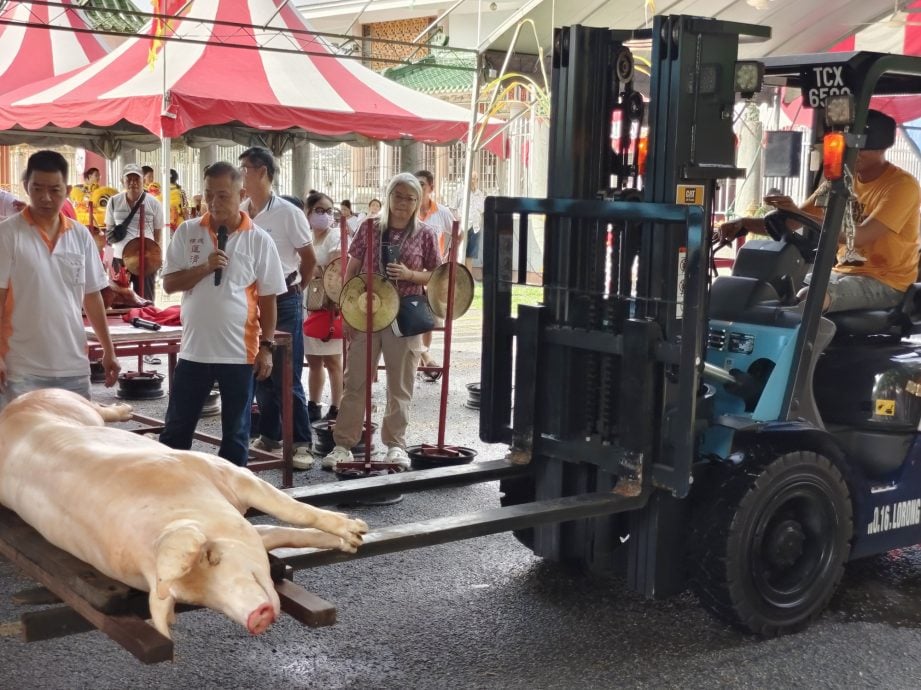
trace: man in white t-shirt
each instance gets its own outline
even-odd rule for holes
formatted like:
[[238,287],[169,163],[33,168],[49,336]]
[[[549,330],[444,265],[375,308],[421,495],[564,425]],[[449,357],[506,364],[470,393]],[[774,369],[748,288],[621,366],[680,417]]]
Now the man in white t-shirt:
[[0,389],[4,405],[25,392],[46,388],[62,388],[90,398],[89,365],[82,311],[84,311],[102,347],[107,387],[116,383],[119,370],[108,328],[101,291],[108,283],[95,243],[86,227],[62,215],[61,208],[67,196],[68,163],[58,152],[44,150],[29,157],[24,178],[29,204],[22,212],[0,223]]
[[[181,313],[183,332],[161,442],[175,449],[189,449],[206,400],[216,380],[221,396],[222,441],[217,455],[243,467],[247,464],[254,373],[257,382],[268,378],[272,373],[276,314],[276,296],[287,291],[275,242],[240,209],[243,196],[241,172],[232,164],[219,161],[205,171],[204,194],[209,210],[204,216],[181,223],[170,243],[165,260],[163,286],[167,293],[182,291]],[[226,234],[225,248],[218,249],[220,238]]]
[[[419,219],[435,229],[442,261],[447,254],[455,217],[449,208],[435,201],[433,197],[434,193],[434,176],[430,171],[420,170],[415,173],[423,192],[418,212]],[[421,366],[439,369],[440,365],[435,362],[429,352],[432,341],[432,332],[422,333],[422,343],[425,349],[421,356]],[[426,377],[433,382],[440,378],[441,370],[429,370],[424,372]]]
[[[272,186],[276,171],[276,164],[272,153],[264,147],[251,147],[239,156],[246,198],[242,207],[257,225],[269,233],[277,248],[286,280],[287,291],[277,297],[277,330],[290,333],[292,337],[291,351],[293,380],[293,428],[294,464],[299,469],[307,469],[314,463],[311,452],[312,436],[306,397],[301,380],[304,360],[303,311],[302,294],[313,275],[316,259],[308,223],[303,211],[274,193]],[[272,376],[256,383],[256,397],[259,407],[259,437],[251,444],[255,449],[271,451],[281,447],[281,407],[283,391],[281,379],[282,362],[276,358]]]
[[0,190],[0,221],[17,214],[23,210],[26,206],[25,202],[21,201],[13,194],[4,190]]
[[[465,263],[468,269],[472,269],[474,260],[479,258],[480,241],[485,207],[485,193],[478,187],[478,173],[474,170],[471,175],[470,186],[470,192],[467,219]],[[452,210],[460,221],[462,214],[464,190],[460,188]]]
[[[105,220],[107,236],[111,234],[117,225],[127,220],[135,206],[140,204],[131,219],[122,238],[117,240],[109,239],[113,249],[113,271],[118,273],[123,265],[123,254],[125,246],[133,239],[139,237],[142,223],[146,239],[152,239],[160,245],[162,238],[162,231],[164,224],[164,214],[162,205],[153,195],[144,192],[141,166],[132,163],[125,166],[122,172],[122,180],[126,191],[112,197],[107,205]],[[132,275],[131,280],[134,291],[149,300],[155,301],[155,276],[152,272],[144,278],[143,293],[137,276]]]

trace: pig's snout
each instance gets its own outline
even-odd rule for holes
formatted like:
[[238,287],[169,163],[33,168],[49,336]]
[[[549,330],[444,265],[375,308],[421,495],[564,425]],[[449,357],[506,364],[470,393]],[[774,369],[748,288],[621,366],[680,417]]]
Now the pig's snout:
[[247,628],[250,633],[254,635],[258,635],[266,631],[275,621],[276,616],[273,607],[268,603],[264,603],[249,614],[247,621]]

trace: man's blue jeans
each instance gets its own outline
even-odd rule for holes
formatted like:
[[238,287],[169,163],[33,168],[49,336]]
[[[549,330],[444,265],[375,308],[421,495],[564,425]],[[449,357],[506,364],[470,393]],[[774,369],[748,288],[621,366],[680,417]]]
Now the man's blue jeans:
[[164,429],[159,438],[160,442],[174,449],[190,449],[195,431],[204,405],[215,381],[219,387],[221,398],[222,439],[218,455],[239,466],[247,465],[253,380],[253,368],[251,364],[211,364],[179,359],[174,373]]
[[[277,300],[276,330],[292,333],[291,349],[293,388],[293,441],[295,445],[310,445],[312,437],[305,395],[301,380],[304,359],[303,314],[302,295],[298,292],[280,296]],[[259,424],[260,435],[278,443],[281,438],[281,396],[283,392],[281,380],[283,363],[280,350],[276,350],[273,360],[273,367],[271,377],[262,381],[256,381],[256,399],[260,409]]]

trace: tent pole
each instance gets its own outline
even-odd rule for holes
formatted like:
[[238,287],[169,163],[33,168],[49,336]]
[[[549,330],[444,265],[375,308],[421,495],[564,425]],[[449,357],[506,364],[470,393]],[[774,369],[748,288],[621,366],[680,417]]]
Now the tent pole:
[[[471,193],[470,187],[473,169],[474,158],[476,153],[474,149],[475,133],[479,116],[478,111],[479,93],[483,60],[482,54],[478,52],[476,60],[476,68],[471,93],[471,120],[467,135],[466,148],[466,156],[464,168],[464,180],[462,208],[460,210],[460,237],[457,255],[463,259],[466,255],[466,231],[470,227],[469,208]],[[457,242],[459,238],[452,238],[452,243]]]

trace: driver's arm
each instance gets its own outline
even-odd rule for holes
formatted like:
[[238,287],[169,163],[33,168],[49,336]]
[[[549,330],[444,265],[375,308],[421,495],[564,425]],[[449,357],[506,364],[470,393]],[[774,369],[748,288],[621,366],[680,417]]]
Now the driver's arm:
[[[866,247],[874,243],[887,233],[892,231],[890,228],[880,221],[871,217],[866,220],[857,226],[855,234],[855,247],[860,248]],[[847,240],[843,231],[839,234],[838,241],[839,244],[844,244]]]

